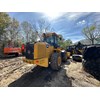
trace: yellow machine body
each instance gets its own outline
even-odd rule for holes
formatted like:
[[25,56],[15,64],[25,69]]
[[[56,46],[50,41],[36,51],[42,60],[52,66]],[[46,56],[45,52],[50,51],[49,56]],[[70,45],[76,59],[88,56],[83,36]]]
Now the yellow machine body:
[[38,42],[34,44],[34,60],[30,60],[25,58],[24,60],[23,58],[23,61],[31,64],[34,64],[45,67],[48,67],[48,63],[50,56],[53,52],[54,51],[54,47],[52,46],[51,46],[45,42]]
[[24,58],[23,61],[30,64],[34,64],[45,67],[48,67],[48,58],[44,58],[33,60],[31,60]]
[[49,60],[51,56],[51,55],[54,51],[59,52],[62,50],[59,48],[57,49],[56,47],[56,49],[52,46],[45,42],[38,42],[34,44],[34,60],[32,60],[24,58],[23,61],[27,63],[34,64],[44,67],[48,67]]
[[34,45],[34,59],[46,58],[50,59],[49,58],[52,53],[54,49],[54,48],[55,47],[51,46],[45,42],[39,42],[35,44]]

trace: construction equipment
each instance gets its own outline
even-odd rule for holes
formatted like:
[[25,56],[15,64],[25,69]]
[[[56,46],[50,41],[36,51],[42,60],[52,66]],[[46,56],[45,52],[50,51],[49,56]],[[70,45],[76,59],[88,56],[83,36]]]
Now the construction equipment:
[[22,44],[21,49],[22,55],[25,55],[25,44]]
[[78,44],[74,46],[73,56],[72,54],[72,56],[73,60],[78,61],[80,61],[78,62],[82,61],[83,48],[84,46],[82,43],[78,42]]
[[57,34],[53,32],[54,33],[43,33],[43,41],[37,42],[33,44],[29,43],[26,44],[26,48],[25,59],[24,57],[23,61],[31,64],[35,64],[39,66],[46,67],[48,67],[50,64],[50,67],[54,70],[58,70],[61,66],[62,61],[66,61],[67,60],[66,51],[61,49],[59,45],[58,46],[58,41],[60,38],[58,34],[57,36]]
[[87,46],[84,51],[83,54],[83,59],[82,63],[83,65],[83,69],[91,74],[99,80],[100,80],[100,45],[98,44],[94,44],[96,45]]
[[84,45],[80,42],[77,42],[79,43],[75,46],[74,50],[74,54],[77,54],[82,55],[83,51],[83,49]]
[[70,58],[71,55],[73,59],[73,60],[78,61],[82,61],[82,57],[83,47],[83,43],[82,45],[79,41],[77,45],[73,45],[67,46],[67,49],[66,50],[68,58]]
[[66,49],[67,54],[67,58],[71,58],[69,57],[71,56],[74,54],[74,50],[75,46],[73,45],[69,45],[71,46],[67,46]]
[[12,55],[19,56],[21,53],[21,48],[13,47],[15,48],[11,47],[5,47],[4,50],[4,54],[7,55]]
[[14,45],[10,40],[7,45],[4,47],[4,52],[3,50],[5,56],[6,55],[12,55],[19,56],[20,55],[22,51],[20,47],[16,46],[14,46]]

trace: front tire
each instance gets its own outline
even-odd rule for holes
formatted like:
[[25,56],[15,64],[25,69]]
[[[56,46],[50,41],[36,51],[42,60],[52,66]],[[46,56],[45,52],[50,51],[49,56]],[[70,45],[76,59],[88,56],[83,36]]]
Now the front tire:
[[51,61],[50,66],[53,70],[59,70],[61,67],[62,59],[61,58],[61,54],[60,53],[56,53],[56,52],[51,55],[50,63]]
[[62,62],[66,62],[67,61],[67,57],[66,52],[61,52],[61,54]]

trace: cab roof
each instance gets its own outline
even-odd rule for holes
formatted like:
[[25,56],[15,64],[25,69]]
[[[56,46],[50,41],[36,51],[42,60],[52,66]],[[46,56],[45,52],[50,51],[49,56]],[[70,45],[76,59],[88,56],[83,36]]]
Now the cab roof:
[[50,32],[48,33],[43,33],[43,37],[45,37],[54,36],[54,35],[58,37],[59,39],[59,35],[58,35],[54,32]]

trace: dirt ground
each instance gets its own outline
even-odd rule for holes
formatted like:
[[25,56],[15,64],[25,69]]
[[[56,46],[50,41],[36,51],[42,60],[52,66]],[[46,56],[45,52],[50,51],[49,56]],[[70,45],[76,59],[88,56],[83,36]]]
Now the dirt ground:
[[75,62],[71,60],[68,60],[66,63],[62,64],[62,68],[58,71],[54,71],[50,68],[36,67],[36,65],[29,64],[23,63],[22,58],[22,57],[13,58],[15,57],[12,58],[0,59],[0,87],[99,87],[100,85],[100,81],[96,80],[93,76],[88,73],[85,72],[82,68],[82,63],[80,62]]

